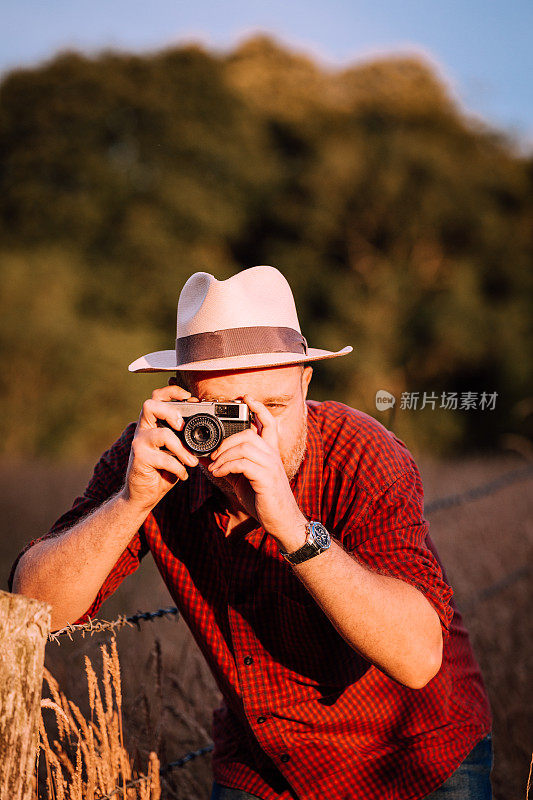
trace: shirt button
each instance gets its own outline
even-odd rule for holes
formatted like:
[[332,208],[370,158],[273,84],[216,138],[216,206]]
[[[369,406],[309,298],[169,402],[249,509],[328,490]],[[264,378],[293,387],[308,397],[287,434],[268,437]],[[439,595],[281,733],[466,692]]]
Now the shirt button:
[[259,724],[263,724],[268,719],[264,716],[259,716],[256,721]]
[[245,656],[247,657],[244,657],[243,661],[246,666],[251,665],[253,662],[253,657],[249,656]]
[[285,753],[280,756],[280,760],[282,763],[286,763],[290,761],[290,755]]

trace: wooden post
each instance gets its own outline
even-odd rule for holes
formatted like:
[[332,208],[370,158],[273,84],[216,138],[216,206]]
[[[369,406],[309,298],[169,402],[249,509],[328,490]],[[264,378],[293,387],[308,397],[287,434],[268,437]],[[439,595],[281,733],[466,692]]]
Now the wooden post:
[[38,726],[40,710],[45,646],[50,629],[51,611],[50,606],[36,600],[21,595],[0,591],[0,799],[5,800],[32,800],[32,783],[38,744]]

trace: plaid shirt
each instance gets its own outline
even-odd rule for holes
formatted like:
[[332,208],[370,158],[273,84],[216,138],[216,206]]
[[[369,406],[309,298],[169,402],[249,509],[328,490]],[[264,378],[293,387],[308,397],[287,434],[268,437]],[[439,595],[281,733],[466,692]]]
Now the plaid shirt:
[[[406,581],[422,592],[440,617],[444,642],[443,661],[439,673],[423,688],[415,691],[393,680],[348,646],[280,554],[275,540],[258,527],[244,536],[224,537],[228,519],[221,494],[203,476],[199,468],[190,470],[190,480],[178,483],[152,511],[113,568],[83,619],[94,616],[102,603],[150,550],[169,590],[213,672],[225,703],[214,713],[214,777],[219,783],[251,792],[264,800],[303,798],[307,800],[362,798],[369,800],[417,800],[441,785],[492,726],[489,705],[478,666],[423,517],[423,491],[418,469],[405,445],[372,417],[336,402],[309,402],[307,454],[291,487],[306,518],[320,520],[338,542],[372,570]],[[133,423],[102,457],[85,492],[47,534],[52,537],[76,522],[122,487],[135,427]]]

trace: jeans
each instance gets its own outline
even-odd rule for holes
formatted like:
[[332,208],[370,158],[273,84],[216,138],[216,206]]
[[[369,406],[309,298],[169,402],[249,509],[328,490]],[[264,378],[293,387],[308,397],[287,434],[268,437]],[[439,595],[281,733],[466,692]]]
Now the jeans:
[[450,777],[438,788],[425,798],[425,800],[491,800],[492,796],[490,777],[493,761],[492,736],[490,732],[485,738],[480,741]]
[[[423,800],[491,800],[492,796],[490,777],[493,761],[492,737],[490,732],[485,738],[480,741],[448,779],[438,788]],[[260,800],[256,796],[242,790],[225,787],[215,782],[211,796],[211,800]]]

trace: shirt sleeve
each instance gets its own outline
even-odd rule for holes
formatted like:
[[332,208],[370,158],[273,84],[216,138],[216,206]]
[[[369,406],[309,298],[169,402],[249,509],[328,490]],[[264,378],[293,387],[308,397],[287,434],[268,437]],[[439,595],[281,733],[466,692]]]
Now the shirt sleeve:
[[436,610],[440,620],[444,638],[448,635],[453,613],[451,602],[453,591],[445,580],[439,563],[427,545],[429,526],[423,515],[423,494],[420,476],[414,467],[401,473],[377,498],[370,501],[366,512],[357,519],[354,525],[345,529],[342,541],[347,550],[352,551],[358,560],[372,570],[407,582],[419,590]]
[[[14,574],[21,557],[36,543],[59,536],[87,516],[122,488],[124,483],[131,445],[135,429],[135,423],[131,423],[109,450],[104,453],[94,469],[92,477],[83,494],[75,498],[72,507],[58,519],[47,533],[29,542],[18,555],[12,566],[8,580],[9,591],[12,591]],[[94,616],[101,605],[118,587],[125,577],[137,569],[141,560],[149,550],[142,526],[136,533],[122,553],[101,587],[89,609],[74,624],[86,621]]]

